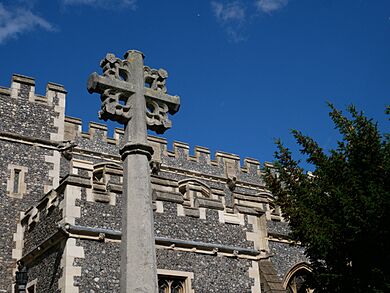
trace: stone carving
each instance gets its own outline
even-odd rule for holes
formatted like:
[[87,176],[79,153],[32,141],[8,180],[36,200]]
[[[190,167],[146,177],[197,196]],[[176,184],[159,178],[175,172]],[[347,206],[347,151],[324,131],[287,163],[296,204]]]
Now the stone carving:
[[126,95],[114,89],[106,89],[101,95],[102,104],[99,113],[99,119],[108,120],[114,120],[120,123],[125,124],[131,119],[131,109],[130,98]]
[[158,69],[153,69],[148,66],[144,66],[144,74],[145,84],[149,85],[151,89],[165,93],[167,92],[166,84],[166,80],[168,76],[168,72],[165,70],[161,68],[157,70]]
[[159,134],[163,134],[166,129],[170,128],[172,124],[168,117],[168,112],[169,110],[167,104],[148,99],[146,101],[146,116],[148,127],[148,129],[152,130]]
[[155,175],[159,175],[158,174],[160,171],[161,167],[161,163],[157,161],[153,160],[150,163],[150,165],[151,173]]
[[123,61],[115,56],[114,54],[110,53],[108,53],[105,58],[101,60],[100,65],[103,70],[103,75],[109,78],[114,79],[121,79],[127,81],[130,74],[129,69],[125,66],[127,61]]
[[[140,68],[139,77],[133,71],[134,61],[131,56],[135,53],[130,51],[125,54],[124,61],[116,57],[113,53],[109,53],[101,60],[100,65],[103,71],[102,77],[95,73],[92,74],[88,82],[88,91],[91,93],[96,92],[100,94],[102,103],[99,113],[99,118],[105,120],[111,120],[116,121],[122,124],[127,124],[134,116],[133,112],[136,95],[143,94],[145,98],[145,116],[147,128],[160,134],[164,133],[172,124],[168,117],[168,113],[172,115],[178,111],[180,103],[179,97],[175,96],[171,96],[167,94],[166,80],[168,76],[168,72],[163,69],[154,69],[144,65]],[[138,87],[142,79],[142,90]]]
[[234,191],[234,190],[236,186],[237,179],[236,176],[230,176],[232,177],[228,177],[227,180],[227,185],[230,191]]
[[67,160],[71,160],[72,158],[72,154],[73,148],[77,146],[77,144],[73,141],[68,140],[60,143],[57,148],[58,148],[58,151],[62,153]]

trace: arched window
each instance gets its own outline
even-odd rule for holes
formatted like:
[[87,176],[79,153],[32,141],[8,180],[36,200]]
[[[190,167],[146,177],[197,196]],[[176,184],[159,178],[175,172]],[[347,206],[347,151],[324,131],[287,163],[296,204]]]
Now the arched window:
[[284,286],[286,289],[288,293],[310,293],[314,291],[308,286],[308,282],[312,276],[311,271],[312,271],[310,267],[307,263],[299,263],[293,267],[285,277]]

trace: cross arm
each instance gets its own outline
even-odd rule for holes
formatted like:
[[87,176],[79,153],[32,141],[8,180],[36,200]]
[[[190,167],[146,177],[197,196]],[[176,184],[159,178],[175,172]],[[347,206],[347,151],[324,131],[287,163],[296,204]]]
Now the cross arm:
[[168,109],[169,114],[173,115],[174,114],[179,110],[180,106],[180,97],[178,96],[172,96],[164,93],[160,91],[157,91],[146,87],[145,90],[145,96],[147,99],[154,100],[160,103],[165,104],[167,105],[169,110]]
[[96,72],[91,74],[88,80],[87,84],[87,88],[89,93],[93,93],[95,92],[101,94],[103,94],[105,90],[109,89],[112,90],[116,91],[121,92],[124,94],[131,94],[135,92],[134,85],[126,81],[115,79],[107,78],[109,77],[99,76]]

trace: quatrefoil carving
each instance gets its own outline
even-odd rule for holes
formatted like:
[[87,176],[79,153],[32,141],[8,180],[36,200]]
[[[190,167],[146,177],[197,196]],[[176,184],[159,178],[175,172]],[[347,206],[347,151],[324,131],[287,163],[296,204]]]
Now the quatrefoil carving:
[[130,101],[130,98],[128,94],[126,95],[120,92],[116,91],[112,89],[107,89],[102,93],[101,98],[102,102],[101,106],[101,110],[99,112],[99,118],[105,120],[105,121],[109,119],[117,121],[120,123],[125,124],[131,119],[132,113],[132,109]]
[[130,74],[130,72],[128,66],[128,61],[126,60],[122,60],[111,53],[108,53],[105,58],[101,60],[100,65],[103,71],[103,75],[111,79],[117,79],[126,81],[129,80]]
[[159,134],[163,134],[165,130],[171,127],[171,122],[168,117],[168,113],[169,109],[167,105],[164,103],[158,102],[153,100],[147,99],[146,102],[146,117],[147,121],[148,129],[155,131]]
[[153,69],[148,66],[144,66],[144,76],[145,82],[151,89],[165,93],[167,92],[166,84],[166,80],[168,77],[168,72],[164,69],[161,68],[157,70],[158,69]]

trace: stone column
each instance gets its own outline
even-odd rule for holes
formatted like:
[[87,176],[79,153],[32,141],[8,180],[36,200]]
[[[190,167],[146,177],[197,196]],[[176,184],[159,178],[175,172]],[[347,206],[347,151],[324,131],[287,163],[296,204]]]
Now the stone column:
[[143,60],[143,54],[137,51],[129,51],[125,56],[129,64],[132,75],[129,81],[135,86],[132,98],[132,116],[125,128],[125,145],[121,150],[121,154],[123,162],[124,174],[122,201],[122,207],[123,211],[122,218],[121,261],[121,292],[140,292],[144,293],[157,292],[157,274],[155,254],[154,225],[152,203],[150,175],[149,161],[151,158],[153,150],[147,143],[146,115],[145,111],[146,105],[143,91],[144,87]]
[[147,142],[147,129],[161,133],[172,126],[167,114],[173,115],[179,110],[180,100],[178,96],[167,95],[166,80],[168,73],[163,69],[153,69],[143,64],[143,54],[135,50],[129,50],[125,55],[125,60],[121,60],[110,53],[99,63],[103,70],[103,77],[94,72],[89,78],[87,87],[90,93],[99,93],[102,101],[99,117],[105,120],[109,119],[124,124],[125,128],[125,143],[120,152],[124,168],[124,176],[122,200],[123,215],[122,220],[121,260],[121,293],[157,293],[158,289],[155,248],[154,229],[149,162],[153,153],[153,149]]

